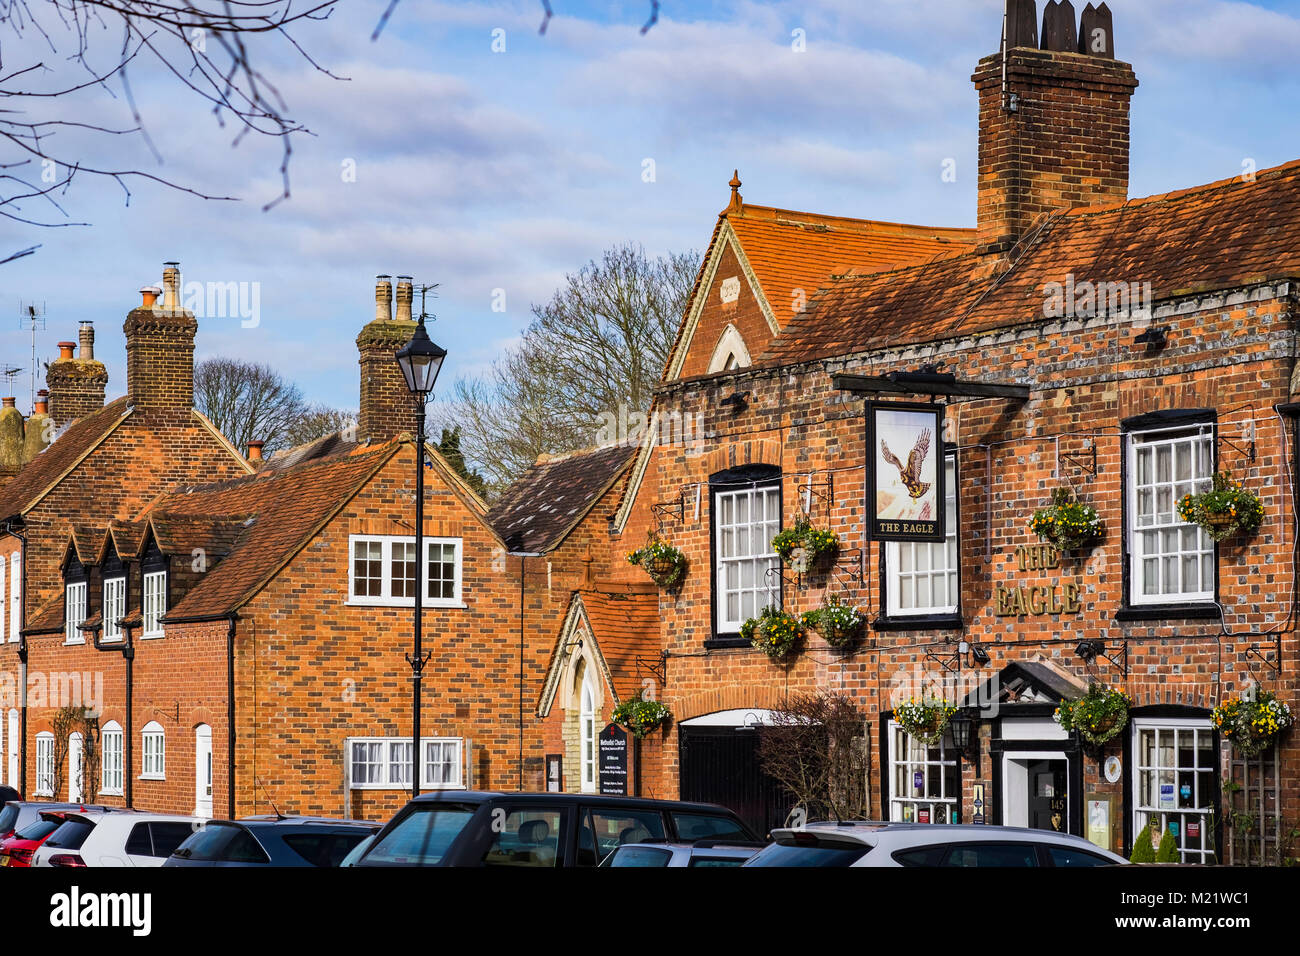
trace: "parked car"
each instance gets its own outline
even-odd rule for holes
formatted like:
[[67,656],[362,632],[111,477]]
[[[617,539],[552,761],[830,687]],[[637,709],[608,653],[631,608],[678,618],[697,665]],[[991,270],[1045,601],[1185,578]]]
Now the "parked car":
[[35,851],[53,834],[64,821],[65,811],[43,811],[36,819],[7,838],[0,842],[0,867],[19,868],[30,868]]
[[210,821],[181,844],[162,865],[169,867],[338,867],[356,845],[379,830],[379,825],[362,821],[304,817],[247,817],[239,821]]
[[826,822],[795,829],[780,828],[772,832],[774,842],[746,862],[744,866],[769,867],[1083,867],[1122,865],[1129,861],[1078,836],[1041,830],[985,825],[941,825],[869,822],[842,823]]
[[447,866],[595,867],[620,845],[651,842],[693,844],[705,840],[759,842],[734,812],[716,805],[638,798],[565,793],[522,793],[442,791],[420,796],[407,804],[379,833],[355,865],[360,867]]
[[160,867],[172,851],[205,823],[201,818],[176,815],[156,814],[130,810],[102,811],[77,811],[66,811],[63,824],[45,842],[34,856],[32,865],[38,867]]
[[600,867],[636,867],[645,868],[666,867],[670,868],[689,867],[739,867],[764,847],[761,843],[744,844],[706,840],[697,843],[627,844],[617,847],[600,863]]
[[42,812],[58,810],[90,810],[105,811],[111,808],[91,804],[9,801],[0,806],[0,840],[6,839],[14,835],[16,831],[38,821]]
[[21,794],[13,788],[6,785],[0,785],[0,807],[11,801],[21,801]]

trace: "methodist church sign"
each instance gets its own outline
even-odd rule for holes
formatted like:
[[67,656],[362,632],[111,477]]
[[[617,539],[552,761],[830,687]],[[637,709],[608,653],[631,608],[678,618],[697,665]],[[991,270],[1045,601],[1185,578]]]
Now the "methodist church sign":
[[610,723],[599,735],[599,793],[609,795],[628,795],[628,734],[617,725]]
[[1014,617],[1053,615],[1075,615],[1081,612],[1080,585],[1077,580],[1064,580],[1060,574],[1060,553],[1049,545],[1026,545],[1015,548],[1015,560],[1022,579],[1033,572],[1044,572],[1049,581],[1043,584],[1021,584],[1015,587],[995,585],[996,614],[1000,617]]

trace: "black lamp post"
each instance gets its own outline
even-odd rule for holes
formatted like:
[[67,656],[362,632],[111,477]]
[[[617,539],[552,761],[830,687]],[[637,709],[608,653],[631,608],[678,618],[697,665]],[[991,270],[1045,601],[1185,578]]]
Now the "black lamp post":
[[413,673],[413,734],[412,797],[419,797],[421,777],[421,705],[422,673],[428,658],[422,651],[423,545],[423,519],[425,420],[425,404],[448,352],[432,342],[427,333],[422,313],[412,340],[395,355],[408,387],[417,400],[418,430],[416,452],[415,554],[416,574],[414,604],[414,654],[406,656]]

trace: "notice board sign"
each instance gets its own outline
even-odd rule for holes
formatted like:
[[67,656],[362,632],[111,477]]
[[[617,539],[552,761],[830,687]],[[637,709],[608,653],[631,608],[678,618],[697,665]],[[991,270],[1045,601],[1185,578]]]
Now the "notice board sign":
[[598,743],[599,793],[609,795],[628,795],[628,733],[621,728],[611,723],[600,733]]

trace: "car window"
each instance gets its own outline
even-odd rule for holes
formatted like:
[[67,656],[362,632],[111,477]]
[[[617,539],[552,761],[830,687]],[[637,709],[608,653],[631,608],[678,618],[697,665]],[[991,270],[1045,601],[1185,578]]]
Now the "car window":
[[625,846],[617,849],[610,858],[608,866],[629,868],[634,867],[645,868],[668,867],[672,854],[668,849],[651,847]]
[[1054,867],[1067,867],[1072,868],[1106,866],[1114,865],[1112,861],[1093,853],[1071,847],[1052,846],[1047,848],[1050,859]]
[[237,828],[228,825],[216,824],[208,824],[193,834],[178,848],[186,851],[185,858],[195,861],[216,861],[221,859],[223,851],[236,835]]
[[94,828],[93,824],[87,822],[72,820],[66,820],[47,839],[44,846],[51,848],[79,850]]
[[692,842],[703,840],[738,840],[745,842],[754,841],[754,836],[746,830],[739,821],[724,816],[679,812],[673,812],[672,817],[679,841]]
[[296,854],[313,866],[320,868],[338,868],[348,853],[369,834],[359,829],[356,833],[340,834],[296,834],[283,837],[283,842]]
[[647,810],[600,810],[594,809],[584,816],[584,825],[590,828],[596,856],[598,862],[622,845],[666,840],[663,817],[661,811]]
[[[185,822],[153,822],[148,825],[152,846],[151,851],[144,855],[160,858],[168,857],[186,840],[194,833],[193,824]],[[133,852],[128,849],[128,853]]]
[[946,867],[1034,867],[1038,865],[1036,847],[1032,842],[1018,844],[991,844],[965,845],[959,844],[950,846],[948,855],[942,865]]
[[747,861],[742,857],[724,857],[692,856],[687,866],[692,867],[740,867]]
[[360,866],[431,866],[439,864],[453,842],[465,827],[478,808],[475,804],[435,805],[420,805],[374,843],[358,862]]
[[894,860],[901,865],[907,867],[935,867],[940,865],[948,848],[948,844],[936,844],[936,845],[897,851],[892,854]]
[[6,834],[13,830],[18,819],[20,808],[14,804],[6,804],[0,810],[0,835]]
[[240,828],[234,837],[227,846],[221,858],[225,862],[247,864],[270,864],[270,858],[252,834]]
[[481,861],[484,866],[556,867],[562,865],[560,839],[567,811],[563,808],[530,810],[493,807],[492,812],[492,839]]
[[39,819],[15,833],[14,838],[29,841],[41,841],[54,832],[61,825],[62,821],[56,820]]
[[806,844],[798,845],[771,844],[746,862],[746,866],[775,867],[849,867],[866,855],[870,848],[864,845],[860,847],[824,846]]
[[138,823],[132,828],[125,845],[125,851],[128,855],[139,856],[152,856],[152,842],[149,831],[149,823]]

